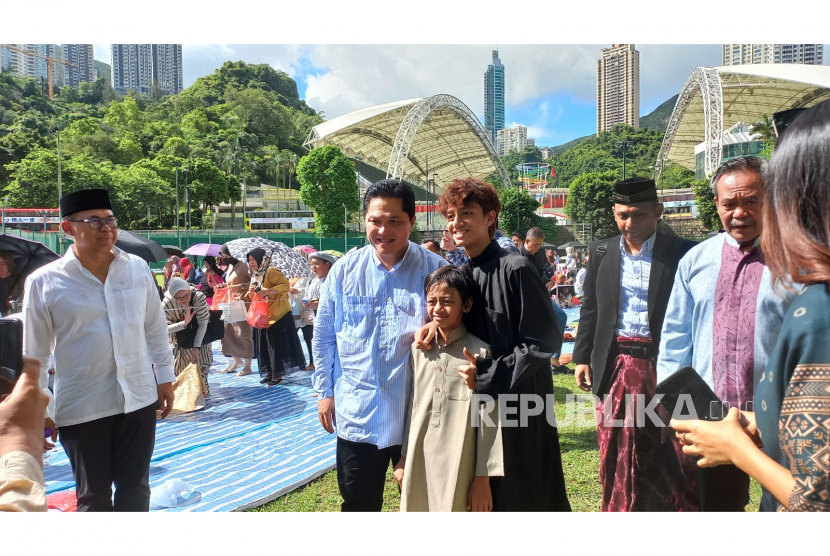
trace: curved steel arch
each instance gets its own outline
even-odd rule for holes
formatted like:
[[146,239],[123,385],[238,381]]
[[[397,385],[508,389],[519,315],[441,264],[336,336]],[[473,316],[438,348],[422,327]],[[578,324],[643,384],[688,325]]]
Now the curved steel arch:
[[681,120],[686,110],[694,97],[696,92],[700,91],[703,105],[704,119],[705,167],[706,175],[711,176],[721,164],[722,152],[720,147],[723,130],[723,100],[721,79],[715,68],[709,67],[697,67],[690,75],[684,85],[668,123],[666,132],[655,164],[654,175],[656,180],[662,172],[664,164]]
[[422,99],[411,107],[400,126],[390,156],[387,171],[387,177],[401,179],[404,174],[404,169],[414,139],[420,126],[431,112],[441,109],[446,109],[453,112],[465,121],[484,145],[491,159],[505,184],[510,184],[509,177],[487,134],[474,114],[462,101],[450,95],[440,94]]

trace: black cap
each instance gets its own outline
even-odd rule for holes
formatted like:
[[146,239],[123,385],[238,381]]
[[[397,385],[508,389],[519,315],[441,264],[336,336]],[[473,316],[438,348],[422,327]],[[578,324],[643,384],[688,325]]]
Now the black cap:
[[74,192],[63,196],[60,200],[60,213],[62,218],[75,213],[87,210],[102,209],[107,209],[112,210],[109,193],[106,189],[88,189]]
[[633,204],[652,201],[657,202],[658,200],[656,185],[653,179],[636,177],[622,181],[616,182],[614,186],[614,190],[613,199],[615,203],[624,204],[628,205]]

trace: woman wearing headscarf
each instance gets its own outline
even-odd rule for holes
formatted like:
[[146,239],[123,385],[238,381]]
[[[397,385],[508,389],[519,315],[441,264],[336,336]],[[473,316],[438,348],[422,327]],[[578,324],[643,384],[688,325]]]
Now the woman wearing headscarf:
[[[202,344],[209,323],[210,313],[204,294],[191,286],[183,279],[175,277],[170,280],[163,304],[168,326],[168,330],[174,357],[174,371],[177,376],[191,363],[197,364],[202,378],[202,393],[205,398],[209,397],[208,371],[213,362],[212,353],[212,344]],[[186,329],[194,317],[198,320],[198,327],[192,348],[185,348],[178,345],[176,333]]]
[[174,277],[177,273],[181,275],[181,267],[179,263],[180,258],[176,256],[171,256],[167,261],[163,269],[164,283],[163,290],[166,291],[170,279]]
[[261,383],[270,387],[280,384],[287,368],[305,368],[305,360],[296,330],[288,296],[290,288],[289,282],[278,269],[270,265],[264,249],[256,248],[247,253],[248,265],[252,272],[251,282],[248,297],[254,291],[267,299],[267,310],[269,318],[269,326],[264,329],[258,329],[258,361]]
[[195,269],[192,264],[188,257],[182,257],[180,261],[182,277],[188,283],[193,285],[196,272],[195,274]]
[[5,314],[10,311],[10,301],[18,300],[22,299],[24,282],[19,275],[14,272],[15,268],[15,264],[12,255],[6,251],[0,251],[0,314]]
[[223,283],[222,275],[223,273],[217,265],[215,257],[211,256],[205,256],[203,263],[204,271],[202,275],[201,283],[202,291],[205,295],[207,299],[208,305],[212,305],[212,299],[214,295],[214,288]]
[[[224,338],[222,340],[222,352],[226,357],[231,358],[226,367],[218,372],[225,373],[231,373],[242,367],[235,376],[245,376],[252,373],[251,362],[254,352],[252,328],[245,320],[237,322],[225,324]],[[231,289],[233,300],[242,299],[248,289],[250,281],[250,274],[247,264],[236,259],[231,256],[226,244],[221,247],[220,253],[224,264],[228,265],[226,277],[226,285],[219,285],[214,287],[214,294],[219,288],[227,287]]]

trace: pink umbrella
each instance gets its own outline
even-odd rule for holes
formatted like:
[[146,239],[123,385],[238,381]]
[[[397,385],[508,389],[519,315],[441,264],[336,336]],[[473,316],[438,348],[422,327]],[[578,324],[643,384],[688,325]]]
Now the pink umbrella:
[[218,256],[220,253],[221,245],[217,244],[199,243],[191,246],[183,253],[186,255],[191,255],[199,257],[210,256]]
[[317,252],[317,249],[310,245],[301,245],[294,247],[301,249],[309,255],[314,253]]

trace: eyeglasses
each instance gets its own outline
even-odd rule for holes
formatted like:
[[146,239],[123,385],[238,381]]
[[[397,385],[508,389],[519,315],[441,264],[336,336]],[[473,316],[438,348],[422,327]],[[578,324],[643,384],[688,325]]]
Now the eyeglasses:
[[107,218],[103,219],[99,217],[92,217],[87,219],[79,220],[68,220],[71,222],[79,223],[86,222],[92,230],[99,230],[104,223],[110,228],[117,228],[118,224],[118,217],[112,216]]
[[184,302],[188,301],[191,295],[189,291],[183,294],[174,295],[175,300],[180,302]]

